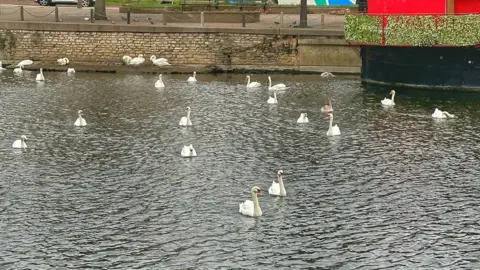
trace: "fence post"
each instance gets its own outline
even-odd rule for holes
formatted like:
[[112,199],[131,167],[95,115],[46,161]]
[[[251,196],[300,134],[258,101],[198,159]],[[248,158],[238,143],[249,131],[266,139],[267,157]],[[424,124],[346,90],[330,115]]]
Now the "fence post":
[[325,15],[323,14],[321,14],[321,26],[324,26],[325,24]]
[[55,22],[59,22],[59,15],[58,6],[55,6]]
[[243,11],[242,14],[242,27],[246,27],[246,15]]
[[284,26],[284,15],[283,10],[280,14],[280,23],[282,29]]
[[202,28],[204,25],[204,13],[203,10],[200,14],[200,19]]
[[94,9],[90,9],[90,19],[91,23],[94,23]]
[[129,8],[127,11],[127,24],[130,24],[131,22],[131,12]]
[[20,20],[23,21],[24,21],[24,9],[23,5],[21,6],[20,7]]
[[167,22],[166,19],[167,21],[166,16],[167,16],[165,12],[163,12],[162,15],[162,20],[164,26],[165,24],[166,26]]

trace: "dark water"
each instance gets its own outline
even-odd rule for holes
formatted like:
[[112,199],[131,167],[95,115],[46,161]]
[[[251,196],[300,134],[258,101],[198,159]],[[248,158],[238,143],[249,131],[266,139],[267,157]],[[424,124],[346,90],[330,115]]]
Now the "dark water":
[[[218,76],[198,74],[198,83],[192,86],[186,83],[187,75],[164,75],[165,90],[155,90],[156,75],[77,74],[71,78],[63,73],[44,73],[47,81],[39,86],[34,80],[36,72],[25,72],[23,77],[14,76],[10,70],[0,74],[0,162],[0,269],[479,269],[480,245],[479,209],[480,180],[478,136],[480,129],[480,94],[397,90],[395,109],[383,109],[379,101],[389,93],[388,88],[364,89],[355,77],[323,79],[316,75],[272,75],[274,83],[283,82],[292,88],[278,95],[279,105],[267,105],[268,89],[245,90],[244,75]],[[264,214],[259,218],[249,218],[238,213],[238,204],[250,198],[250,188],[257,184],[265,191],[259,202]],[[320,105],[328,96],[334,99],[334,122],[339,125],[343,135],[333,138],[327,137],[328,122],[320,112]],[[286,198],[270,197],[267,191],[279,168],[285,171]],[[430,116],[436,107],[454,114],[458,117],[436,122]],[[183,128],[177,125],[187,106],[191,106],[193,127]],[[192,143],[199,157],[188,159],[180,157],[182,146]],[[12,143],[23,134],[28,137],[28,149],[24,152],[12,148]],[[73,127],[79,109],[83,110],[88,126],[84,128]],[[295,123],[301,112],[307,112],[311,123],[303,126]],[[267,75],[253,74],[252,80],[266,83]]]

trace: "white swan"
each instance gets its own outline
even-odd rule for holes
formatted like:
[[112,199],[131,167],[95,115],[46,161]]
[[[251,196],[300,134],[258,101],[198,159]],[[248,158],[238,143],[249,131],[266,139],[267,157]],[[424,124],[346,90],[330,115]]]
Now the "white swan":
[[271,76],[268,76],[269,84],[269,85],[268,89],[271,90],[280,90],[285,89],[287,88],[285,84],[281,83],[277,84],[272,86],[272,83]]
[[73,68],[68,68],[67,70],[67,74],[72,74],[76,73],[75,69]]
[[329,128],[326,134],[328,135],[326,136],[334,136],[341,135],[341,133],[339,127],[337,125],[333,126],[333,114],[331,113],[329,113],[328,116],[330,119]]
[[138,66],[144,63],[145,61],[145,57],[144,59],[143,54],[141,54],[136,57],[132,59],[128,62],[128,65],[131,65]]
[[261,187],[255,186],[251,189],[251,192],[252,200],[245,200],[245,202],[239,204],[239,212],[244,215],[253,217],[257,217],[262,215],[262,211],[259,205],[258,196],[262,195]]
[[381,99],[381,104],[387,106],[394,106],[395,104],[394,102],[395,92],[396,94],[395,90],[391,90],[390,95],[392,95],[392,98],[391,99],[385,98],[382,100]]
[[188,106],[186,107],[187,111],[187,116],[182,117],[179,123],[180,126],[192,126],[192,123],[190,119],[190,114],[191,108]]
[[189,146],[184,146],[181,152],[181,156],[184,157],[196,157],[197,155],[197,154],[191,143]]
[[170,65],[167,60],[166,58],[159,58],[157,59],[155,55],[152,55],[150,58],[150,59],[154,65],[161,66]]
[[33,63],[33,61],[31,60],[24,60],[20,62],[15,66],[18,67],[23,67],[28,65],[32,65]]
[[27,146],[25,142],[27,139],[27,138],[24,134],[23,136],[22,134],[21,139],[15,140],[12,146],[14,148],[27,148]]
[[283,181],[283,177],[284,173],[282,169],[277,172],[277,176],[278,182],[277,184],[274,180],[268,191],[270,195],[281,196],[286,196],[286,192]]
[[17,67],[12,71],[16,74],[22,74],[23,72],[22,66],[18,67]]
[[39,72],[36,76],[36,81],[44,81],[45,79],[43,73],[43,68],[40,68],[40,74]]
[[324,72],[319,76],[324,77],[334,77],[336,76],[331,73],[329,72]]
[[276,91],[273,91],[274,97],[269,97],[268,101],[267,99],[267,104],[278,104],[277,96],[276,95]]
[[329,113],[333,112],[333,108],[330,98],[329,100],[329,104],[327,104],[321,107],[321,112],[325,113]]
[[3,67],[2,61],[0,61],[0,70],[5,70],[7,69]]
[[307,113],[301,113],[299,119],[298,117],[297,123],[308,123],[309,121],[307,115]]
[[446,118],[451,117],[449,118],[454,118],[455,116],[445,111],[438,110],[438,109],[437,107],[432,115],[432,118]]
[[189,82],[196,82],[197,81],[196,78],[196,71],[194,71],[193,74],[193,76],[191,76],[186,80]]
[[161,75],[160,73],[159,78],[155,83],[155,87],[158,88],[164,88],[165,86],[165,85],[162,79],[162,73]]
[[60,65],[65,65],[69,64],[69,59],[67,58],[59,58],[61,59],[57,59],[57,63]]
[[124,63],[124,64],[128,65],[132,59],[130,56],[126,55],[125,54],[122,58],[122,60]]
[[82,110],[79,110],[78,113],[78,117],[74,124],[76,126],[85,126],[87,125],[86,121],[82,116]]
[[250,76],[248,75],[246,76],[247,80],[247,85],[245,85],[249,88],[254,88],[259,87],[262,85],[258,82],[250,82]]

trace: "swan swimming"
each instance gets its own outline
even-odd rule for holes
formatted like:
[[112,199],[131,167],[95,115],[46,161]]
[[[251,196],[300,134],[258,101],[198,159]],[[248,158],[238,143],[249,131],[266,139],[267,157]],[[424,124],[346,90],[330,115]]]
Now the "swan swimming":
[[181,152],[181,156],[184,157],[196,157],[197,155],[197,154],[191,143],[189,146],[184,146]]
[[159,78],[155,83],[155,87],[158,88],[163,88],[165,87],[164,83],[162,79],[162,73],[161,75],[160,73]]
[[449,118],[454,118],[455,116],[445,111],[438,110],[438,108],[436,108],[434,112],[431,116],[433,117],[431,118],[446,118],[451,117]]
[[259,87],[262,85],[258,82],[250,82],[250,77],[248,74],[246,77],[247,81],[247,85],[245,85],[249,88],[254,88]]
[[189,82],[196,82],[197,81],[196,78],[196,71],[194,71],[193,74],[193,76],[191,76],[186,80]]
[[27,138],[24,134],[23,136],[22,134],[21,139],[15,140],[12,146],[14,148],[27,148],[27,146],[25,142],[27,139]]
[[61,59],[57,59],[57,63],[60,65],[65,65],[69,64],[69,59],[67,58],[59,58]]
[[271,76],[268,76],[269,84],[268,90],[278,90],[287,89],[286,85],[282,83],[277,84],[272,86],[272,83]]
[[301,113],[299,119],[298,117],[297,123],[308,123],[309,121],[307,115],[307,113]]
[[337,125],[333,126],[333,114],[331,113],[329,113],[328,116],[330,119],[329,128],[326,134],[328,135],[326,136],[334,136],[341,135],[341,133],[339,127]]
[[331,73],[329,72],[324,72],[319,76],[324,77],[334,77],[336,76]]
[[330,98],[329,100],[329,104],[327,104],[321,107],[321,112],[325,113],[329,113],[333,112],[333,108]]
[[85,126],[87,125],[86,121],[82,116],[82,110],[79,110],[78,113],[78,117],[74,124],[76,126]]
[[279,170],[277,173],[278,182],[277,184],[274,180],[268,191],[270,195],[279,196],[286,196],[286,192],[283,181],[283,177],[284,173],[283,170]]
[[184,115],[181,119],[179,123],[180,126],[192,126],[192,121],[191,123],[190,116],[191,109],[188,105],[186,108],[187,112],[186,118]]
[[16,74],[22,74],[23,72],[22,66],[18,67],[17,67],[12,71]]
[[40,68],[40,74],[39,72],[36,76],[36,81],[44,81],[45,79],[43,73],[43,68]]
[[258,217],[262,215],[262,211],[259,205],[258,196],[262,196],[262,191],[260,187],[256,186],[254,186],[251,190],[251,192],[252,200],[245,200],[245,202],[239,204],[239,212],[244,215],[254,217]]
[[23,67],[28,65],[32,65],[33,63],[33,61],[31,60],[24,60],[20,62],[15,66],[18,67]]
[[145,61],[145,57],[144,59],[143,54],[139,54],[138,56],[132,59],[128,62],[128,65],[131,65],[138,66],[144,63]]
[[267,99],[267,104],[278,104],[277,96],[276,95],[276,91],[273,91],[274,97],[269,97],[268,101]]
[[391,90],[390,95],[392,95],[392,98],[391,99],[383,98],[385,99],[381,100],[381,104],[387,106],[394,106],[395,104],[394,102],[395,92],[396,94],[395,90]]
[[5,70],[7,69],[3,67],[2,61],[0,61],[0,70]]
[[169,64],[166,58],[159,58],[157,59],[155,55],[152,55],[150,58],[150,59],[154,65],[161,66],[170,65],[172,64]]
[[76,73],[75,69],[73,68],[68,68],[67,70],[67,74],[72,74]]

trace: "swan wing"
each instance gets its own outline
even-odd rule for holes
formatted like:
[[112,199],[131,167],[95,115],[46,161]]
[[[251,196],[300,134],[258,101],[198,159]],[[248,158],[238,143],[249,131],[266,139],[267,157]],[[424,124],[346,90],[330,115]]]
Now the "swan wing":
[[184,126],[188,125],[187,124],[187,117],[183,116],[185,117],[182,117],[179,123],[179,125]]
[[333,135],[340,135],[341,133],[339,128],[338,125],[334,125],[332,129]]
[[273,181],[271,186],[270,187],[268,191],[270,195],[277,195],[277,197],[280,193],[280,185],[274,181]]
[[21,140],[15,140],[13,144],[12,145],[13,148],[21,148]]
[[244,202],[239,204],[239,212],[245,215],[253,217],[254,215],[254,205],[253,201],[249,200],[247,200]]
[[188,146],[184,146],[182,149],[181,154],[183,157],[187,157],[191,155],[190,154],[189,147]]
[[192,126],[192,124],[191,120],[187,120],[187,121],[186,125],[191,126]]
[[80,117],[78,118],[77,119],[74,123],[75,126],[81,126],[82,124],[81,118]]
[[193,77],[189,77],[187,81],[190,82],[194,82],[197,80]]
[[163,88],[164,87],[164,83],[162,81],[158,80],[155,84],[155,87],[158,88]]

